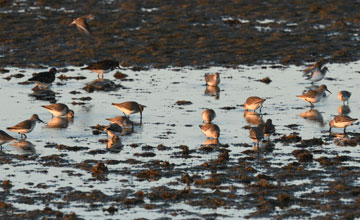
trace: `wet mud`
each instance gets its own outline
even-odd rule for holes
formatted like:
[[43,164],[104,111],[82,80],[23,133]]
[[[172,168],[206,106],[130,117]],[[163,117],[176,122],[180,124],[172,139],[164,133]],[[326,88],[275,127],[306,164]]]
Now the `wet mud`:
[[[142,1],[90,1],[86,2],[60,1],[38,1],[26,2],[2,1],[0,7],[0,19],[2,23],[0,30],[0,66],[19,66],[26,67],[82,65],[107,58],[119,60],[123,66],[131,66],[135,69],[152,67],[161,68],[172,66],[236,66],[240,64],[251,65],[267,62],[299,65],[304,63],[317,61],[320,57],[325,57],[331,62],[347,62],[359,59],[359,12],[353,9],[359,8],[359,1],[243,1],[238,0],[226,1],[162,1],[158,0]],[[96,17],[89,24],[93,33],[89,36],[81,33],[73,26],[68,26],[74,18],[91,13]]]

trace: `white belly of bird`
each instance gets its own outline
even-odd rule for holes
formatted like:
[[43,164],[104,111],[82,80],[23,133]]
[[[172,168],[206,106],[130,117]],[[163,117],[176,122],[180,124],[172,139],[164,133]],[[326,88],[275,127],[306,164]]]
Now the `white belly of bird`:
[[127,115],[129,115],[135,113],[136,113],[136,111],[127,109],[125,108],[115,106],[119,109],[119,110],[123,112]]
[[310,79],[311,81],[316,82],[322,80],[324,78],[325,74],[321,74],[321,72],[317,71],[316,72],[315,71]]
[[334,122],[334,126],[339,128],[343,128],[351,125],[353,123],[351,122]]

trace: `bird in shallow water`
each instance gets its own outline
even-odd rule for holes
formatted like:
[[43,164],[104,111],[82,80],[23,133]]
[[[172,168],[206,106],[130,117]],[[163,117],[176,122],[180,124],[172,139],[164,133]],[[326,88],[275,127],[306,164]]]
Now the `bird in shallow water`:
[[74,118],[74,111],[70,109],[69,109],[67,105],[62,103],[55,103],[57,104],[43,105],[42,107],[47,109],[53,116],[58,117],[63,117],[63,116],[72,118],[73,116]]
[[33,114],[30,119],[23,121],[15,125],[15,126],[10,127],[6,128],[11,131],[16,132],[22,135],[20,136],[23,137],[23,135],[26,139],[26,133],[30,133],[35,127],[37,121],[38,122],[44,123],[38,116],[37,114]]
[[256,96],[250,96],[252,97],[248,97],[244,104],[245,111],[246,110],[252,110],[254,111],[260,107],[260,110],[259,111],[261,112],[262,105],[263,103],[266,99],[261,98]]
[[344,105],[346,101],[348,105],[349,101],[349,100],[351,96],[351,93],[348,91],[342,90],[344,91],[340,91],[338,94],[338,96],[337,96],[340,101],[344,101],[343,102]]
[[98,78],[99,80],[99,75],[103,76],[100,78],[103,79],[104,75],[104,73],[107,73],[117,68],[120,69],[120,65],[118,61],[110,60],[104,60],[93,63],[91,63],[86,67],[80,69],[82,70],[89,70],[98,74]]
[[303,74],[304,76],[309,74],[310,73],[314,71],[319,71],[321,69],[325,62],[325,59],[322,58],[317,61],[317,62],[303,70],[304,74]]
[[322,98],[326,90],[327,91],[330,93],[331,93],[327,88],[327,86],[325,85],[321,85],[316,91],[312,90],[309,91],[302,95],[298,95],[297,97],[301,99],[310,103],[312,109],[314,107],[313,103],[315,103],[319,102]]
[[356,118],[352,118],[346,115],[338,115],[334,117],[334,119],[329,122],[329,126],[330,126],[329,132],[331,133],[332,128],[335,127],[340,128],[344,128],[344,133],[346,133],[346,127],[350,126],[351,125],[357,120]]
[[201,130],[206,136],[208,138],[213,138],[218,139],[220,136],[220,129],[216,124],[212,124],[204,123],[203,125],[199,125],[199,126]]
[[269,136],[274,133],[275,133],[275,127],[272,123],[272,120],[271,119],[267,119],[267,120],[264,125],[264,134],[265,136]]
[[217,86],[220,82],[220,75],[217,71],[215,74],[205,74],[204,77],[207,85],[210,86]]
[[311,81],[312,83],[317,82],[323,79],[324,78],[325,78],[326,73],[329,72],[328,68],[326,67],[321,68],[323,69],[314,70],[308,74],[304,75],[307,77],[306,79]]
[[48,88],[55,80],[55,74],[57,73],[57,69],[55,68],[51,68],[49,71],[37,73],[32,76],[34,77],[29,78],[28,81],[30,81],[35,82],[36,86],[36,88]]
[[256,127],[254,127],[250,128],[250,136],[251,140],[255,142],[258,147],[260,142],[263,138],[264,140],[264,125],[262,124],[260,124]]
[[94,15],[90,14],[88,15],[82,16],[75,19],[68,25],[72,26],[70,25],[76,25],[77,29],[81,32],[86,33],[84,34],[90,35],[91,33],[90,27],[87,22],[93,19],[94,19]]
[[216,114],[214,110],[212,109],[205,109],[202,113],[201,115],[204,122],[208,123],[212,123],[211,122],[216,116]]
[[142,120],[142,113],[144,109],[146,106],[136,103],[138,102],[132,101],[126,101],[128,102],[118,103],[112,103],[112,105],[113,105],[121,111],[129,118],[130,113],[131,114],[140,113],[140,117]]

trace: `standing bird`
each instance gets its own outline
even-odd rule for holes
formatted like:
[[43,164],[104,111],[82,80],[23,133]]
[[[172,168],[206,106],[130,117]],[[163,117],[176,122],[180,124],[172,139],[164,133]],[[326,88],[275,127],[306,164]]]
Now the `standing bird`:
[[35,82],[37,88],[38,87],[49,88],[47,87],[51,86],[49,85],[55,81],[55,74],[57,73],[57,69],[56,68],[52,68],[47,72],[41,72],[36,74],[31,78],[27,80],[30,81]]
[[264,134],[265,136],[269,136],[274,133],[275,133],[275,127],[272,123],[272,120],[271,119],[267,119],[266,123],[265,121],[264,130]]
[[310,66],[303,70],[304,74],[303,74],[304,76],[309,74],[310,73],[314,71],[319,71],[322,67],[325,61],[322,57],[321,59],[314,64]]
[[142,120],[142,113],[144,109],[146,106],[136,103],[138,102],[131,101],[127,101],[129,102],[117,103],[112,103],[112,105],[113,105],[121,111],[129,118],[130,113],[131,114],[134,114],[139,112],[140,113],[140,117]]
[[69,109],[68,106],[62,103],[55,103],[57,104],[43,105],[42,107],[47,109],[52,115],[56,117],[60,117],[64,116],[66,117],[73,118],[74,116],[74,111]]
[[329,132],[331,133],[332,126],[333,127],[344,128],[344,133],[346,133],[346,127],[352,125],[352,123],[356,121],[357,120],[356,118],[352,118],[346,115],[338,115],[334,117],[334,119],[329,122],[330,129]]
[[205,121],[207,123],[211,123],[211,122],[216,116],[216,114],[214,110],[212,109],[205,109],[202,113],[201,115],[204,122]]
[[256,127],[252,127],[250,130],[250,138],[255,142],[258,147],[260,142],[263,138],[264,140],[264,125],[262,124],[260,124]]
[[108,60],[105,60],[101,61],[89,64],[87,67],[81,68],[81,70],[91,70],[92,72],[96,72],[98,75],[98,80],[100,74],[102,75],[101,79],[103,79],[104,75],[104,73],[107,73],[117,68],[121,69],[120,68],[119,63],[118,61]]
[[75,19],[68,25],[72,26],[70,25],[76,25],[77,29],[82,32],[88,35],[90,35],[91,31],[89,26],[87,22],[93,19],[94,19],[94,15],[90,14],[88,15],[82,16]]
[[215,74],[205,74],[204,77],[207,85],[210,86],[217,86],[220,82],[220,75],[217,71]]
[[6,143],[12,141],[17,139],[13,137],[8,134],[2,130],[0,130],[0,146],[2,151],[2,145]]
[[347,91],[341,91],[337,94],[339,95],[337,96],[340,101],[344,101],[343,102],[344,105],[346,101],[348,105],[349,101],[348,101],[351,96],[351,93]]
[[299,98],[310,103],[312,109],[314,107],[313,103],[315,103],[319,102],[322,98],[326,90],[327,91],[330,93],[331,93],[327,88],[327,86],[325,85],[321,85],[316,91],[312,90],[309,91],[302,95],[298,95]]
[[305,79],[312,81],[312,85],[315,82],[319,81],[323,79],[325,77],[326,73],[327,72],[329,71],[327,67],[323,67],[322,69],[318,68],[320,69],[315,69],[309,73],[303,75],[307,76],[307,78]]
[[119,125],[115,123],[113,123],[105,127],[105,130],[108,135],[112,138],[116,138],[120,136],[122,132],[122,127]]
[[220,128],[215,124],[210,124],[204,123],[206,124],[200,125],[199,126],[201,130],[206,136],[208,138],[213,138],[218,139],[220,136]]
[[25,133],[30,133],[35,127],[37,121],[40,122],[44,123],[38,116],[37,114],[33,114],[30,119],[23,121],[14,126],[6,128],[9,130],[21,134],[21,138],[24,134],[25,138],[27,137]]
[[250,96],[252,97],[247,98],[246,103],[245,101],[244,106],[245,110],[254,110],[254,111],[260,107],[260,113],[261,111],[262,106],[263,102],[267,99],[265,99],[255,96]]

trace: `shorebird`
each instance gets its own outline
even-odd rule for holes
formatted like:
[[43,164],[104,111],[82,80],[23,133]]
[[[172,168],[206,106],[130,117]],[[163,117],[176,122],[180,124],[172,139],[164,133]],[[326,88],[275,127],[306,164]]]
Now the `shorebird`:
[[47,72],[42,72],[34,74],[34,76],[27,80],[30,81],[35,82],[37,88],[38,87],[49,88],[47,87],[51,86],[49,85],[55,81],[55,74],[57,73],[57,69],[56,68],[52,68]]
[[310,66],[303,70],[304,74],[303,74],[304,76],[309,74],[310,73],[314,71],[319,71],[322,67],[325,61],[326,60],[322,58],[314,64]]
[[327,67],[323,67],[322,69],[318,68],[320,69],[315,69],[309,73],[303,75],[307,76],[307,78],[305,79],[312,81],[312,83],[322,80],[325,76],[327,71],[328,72],[329,71]]
[[204,122],[205,121],[207,123],[211,123],[211,122],[216,116],[216,114],[214,110],[212,109],[205,109],[202,113],[201,115]]
[[206,136],[208,138],[213,138],[218,139],[220,136],[220,128],[215,124],[210,124],[204,123],[203,125],[199,125],[199,126],[201,130]]
[[62,103],[55,103],[57,104],[43,105],[42,107],[47,109],[53,116],[57,117],[61,117],[63,116],[72,118],[73,116],[74,118],[74,111],[69,109],[68,106]]
[[245,110],[254,110],[254,111],[260,107],[260,113],[261,111],[262,106],[263,102],[267,99],[265,99],[255,96],[250,96],[252,97],[247,98],[246,103],[245,101],[244,106]]
[[264,134],[265,136],[269,136],[274,133],[275,133],[275,127],[272,123],[272,120],[271,119],[267,119],[267,120],[264,125]]
[[120,136],[122,132],[122,127],[116,123],[113,123],[105,127],[105,130],[108,135],[112,138]]
[[215,74],[205,74],[204,77],[207,85],[210,86],[217,86],[220,82],[220,75],[217,71]]
[[25,138],[27,137],[25,133],[29,133],[35,128],[36,122],[40,122],[44,123],[38,116],[37,114],[33,114],[30,119],[23,121],[15,125],[15,126],[10,127],[6,128],[11,131],[16,132],[22,135],[21,136],[21,137],[25,136]]
[[250,130],[250,138],[251,138],[253,142],[255,142],[257,146],[259,146],[259,142],[263,139],[264,139],[264,125],[262,124],[260,124],[256,127],[252,127]]
[[2,130],[0,130],[0,147],[2,151],[2,145],[8,142],[10,142],[14,140],[15,140],[17,139],[13,137],[8,134]]
[[319,102],[322,98],[326,90],[327,91],[330,93],[331,93],[327,88],[327,86],[325,85],[321,85],[316,91],[312,90],[309,91],[302,95],[298,95],[299,98],[310,103],[311,107],[314,107],[313,103],[315,103]]
[[117,68],[120,69],[119,63],[118,61],[110,60],[102,60],[104,61],[100,61],[93,63],[90,64],[86,67],[80,69],[83,70],[92,70],[90,71],[95,72],[98,74],[98,79],[100,74],[102,75],[101,79],[103,79],[104,75],[104,73],[107,73]]
[[95,18],[94,17],[92,14],[90,14],[88,15],[82,16],[75,19],[68,25],[72,26],[70,25],[76,25],[77,29],[82,32],[88,35],[90,35],[91,31],[89,26],[87,22]]
[[132,128],[134,127],[134,123],[127,117],[125,116],[116,116],[118,117],[110,118],[105,119],[113,123],[115,123],[119,125],[124,128]]
[[349,102],[349,99],[351,95],[351,93],[347,91],[341,91],[337,94],[339,95],[337,96],[340,101],[344,101],[343,102],[344,105],[346,101],[348,105]]
[[331,133],[332,126],[333,127],[344,128],[344,133],[346,133],[346,127],[352,125],[352,123],[356,121],[357,120],[356,118],[352,118],[346,115],[338,115],[334,117],[334,119],[329,122],[329,126],[330,126],[329,132]]
[[140,117],[142,120],[142,113],[144,109],[146,106],[136,103],[138,102],[130,101],[126,101],[128,102],[118,103],[112,103],[112,105],[113,105],[121,111],[129,118],[130,113],[131,114],[134,114],[139,112],[140,113]]

